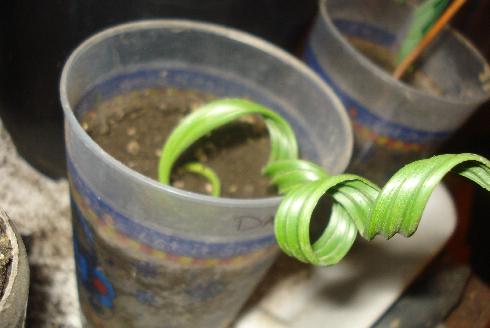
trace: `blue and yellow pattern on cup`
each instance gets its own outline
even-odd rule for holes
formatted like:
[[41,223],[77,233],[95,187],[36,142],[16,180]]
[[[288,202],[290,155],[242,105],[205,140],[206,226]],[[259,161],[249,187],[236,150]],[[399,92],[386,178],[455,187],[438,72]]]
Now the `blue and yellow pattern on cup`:
[[[350,170],[364,175],[376,181],[381,183],[402,165],[429,154],[455,130],[453,129],[425,129],[414,126],[398,117],[396,108],[389,108],[388,103],[384,103],[382,98],[387,96],[384,90],[379,90],[379,94],[364,95],[359,96],[363,91],[357,89],[357,96],[346,85],[349,79],[355,79],[355,72],[346,72],[350,78],[342,78],[340,72],[331,72],[340,69],[322,63],[321,56],[328,56],[316,44],[321,38],[321,31],[314,35],[316,39],[312,38],[306,46],[303,58],[308,65],[321,76],[324,81],[331,86],[341,99],[350,117],[355,137],[354,155],[351,164]],[[341,18],[336,18],[331,21],[339,33],[353,45],[352,49],[362,48],[374,50],[378,60],[392,61],[394,57],[393,51],[396,47],[397,35],[378,26],[364,22]],[[337,48],[332,47],[330,55],[330,59]],[[362,83],[369,84],[374,82],[367,80]],[[389,80],[390,73],[384,73]],[[423,78],[419,72],[417,78]],[[367,78],[365,73],[361,78]],[[329,33],[335,33],[327,29]],[[372,60],[365,58],[361,60]]]

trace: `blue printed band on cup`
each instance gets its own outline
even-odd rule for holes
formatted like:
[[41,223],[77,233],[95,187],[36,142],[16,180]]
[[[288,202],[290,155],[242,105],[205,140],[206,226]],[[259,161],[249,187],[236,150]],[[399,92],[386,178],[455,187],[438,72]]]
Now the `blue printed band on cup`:
[[251,99],[277,112],[293,125],[302,153],[307,156],[310,161],[320,162],[320,157],[313,141],[314,137],[307,126],[298,122],[285,107],[279,99],[255,85],[236,76],[231,76],[200,67],[159,66],[155,68],[151,67],[145,68],[139,68],[133,72],[116,73],[101,82],[96,84],[89,89],[79,103],[76,110],[77,118],[81,116],[99,102],[129,91],[150,88],[174,88],[200,91],[214,96],[218,98],[229,97],[235,97]]
[[[82,227],[89,225],[94,226],[98,233],[124,247],[143,254],[185,265],[235,265],[268,255],[277,250],[277,245],[273,235],[252,240],[233,242],[222,242],[210,243],[197,240],[188,239],[154,230],[127,217],[113,208],[91,190],[79,175],[73,164],[68,159],[68,169],[73,207],[77,217],[81,222]],[[84,231],[85,236],[93,232]]]

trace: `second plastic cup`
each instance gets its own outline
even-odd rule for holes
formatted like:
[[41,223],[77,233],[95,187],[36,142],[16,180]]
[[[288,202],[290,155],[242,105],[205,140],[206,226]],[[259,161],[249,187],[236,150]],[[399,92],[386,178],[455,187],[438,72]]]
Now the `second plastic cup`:
[[416,71],[409,74],[408,81],[398,81],[391,76],[395,56],[413,17],[413,7],[393,0],[322,0],[320,4],[320,11],[305,52],[305,61],[330,84],[341,98],[351,118],[355,136],[355,147],[350,170],[382,183],[404,164],[423,157],[435,152],[438,145],[459,128],[481,103],[489,98],[489,67],[483,58],[467,40],[451,29],[446,29],[417,62]]
[[332,173],[340,173],[347,165],[351,154],[352,138],[349,121],[340,102],[330,89],[307,67],[281,50],[247,34],[213,25],[185,21],[164,20],[141,22],[114,27],[92,37],[76,49],[64,67],[61,83],[61,99],[65,116],[65,133],[73,209],[74,243],[81,308],[87,325],[98,327],[224,327],[230,324],[254,288],[276,257],[277,247],[273,233],[273,217],[280,198],[246,199],[216,198],[184,191],[163,185],[132,170],[110,156],[91,139],[79,124],[78,117],[97,102],[126,91],[151,87],[170,87],[196,90],[222,97],[247,97],[272,108],[289,120],[298,136],[302,157],[319,163]]

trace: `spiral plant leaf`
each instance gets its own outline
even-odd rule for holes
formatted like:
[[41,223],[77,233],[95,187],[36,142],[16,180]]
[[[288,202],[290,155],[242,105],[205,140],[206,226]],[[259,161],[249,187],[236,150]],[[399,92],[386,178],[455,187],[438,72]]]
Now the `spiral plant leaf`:
[[[490,192],[490,163],[486,158],[473,154],[446,154],[414,162],[405,166],[394,175],[382,189],[368,180],[352,174],[329,175],[323,168],[313,163],[298,159],[298,150],[295,136],[289,124],[276,113],[258,104],[242,99],[225,99],[208,103],[188,116],[172,133],[164,146],[159,168],[160,182],[168,184],[172,167],[180,155],[194,142],[211,131],[244,115],[257,114],[263,116],[268,129],[271,142],[271,155],[263,172],[284,196],[275,216],[275,234],[278,244],[285,253],[307,263],[318,265],[332,265],[338,262],[348,253],[354,242],[358,233],[364,238],[369,240],[380,234],[390,239],[396,232],[409,237],[416,231],[425,207],[432,192],[445,175],[451,171],[471,180]],[[321,236],[313,244],[310,238],[310,224],[313,212],[319,201],[326,194],[334,200],[329,218],[325,218],[327,224]],[[213,195],[219,195],[219,180],[213,171],[199,163],[187,164],[187,169],[206,177],[213,184]]]
[[[330,177],[318,177],[318,180],[305,179],[308,183],[298,183],[299,186],[286,193],[275,216],[275,228],[276,238],[280,246],[285,252],[301,261],[318,265],[333,265],[345,256],[355,240],[357,232],[364,238],[369,240],[380,234],[389,239],[398,232],[405,236],[411,236],[416,230],[421,218],[423,211],[434,188],[446,174],[452,171],[473,181],[490,192],[490,162],[483,157],[473,154],[446,154],[414,162],[405,166],[394,175],[382,189],[367,180],[355,175],[343,174]],[[325,194],[330,195],[334,202],[328,224],[320,238],[313,245],[309,238],[309,225],[312,213],[318,201]],[[309,174],[308,169],[305,175]]]
[[179,157],[186,149],[199,139],[216,129],[229,123],[243,116],[254,114],[258,114],[263,117],[269,133],[271,148],[271,152],[269,158],[269,163],[279,160],[288,159],[296,159],[298,155],[298,149],[295,135],[288,122],[279,115],[271,110],[259,104],[243,99],[230,99],[217,100],[204,105],[189,115],[176,127],[168,138],[163,148],[159,163],[159,167],[158,174],[160,182],[168,185],[170,181],[170,176],[172,168]]

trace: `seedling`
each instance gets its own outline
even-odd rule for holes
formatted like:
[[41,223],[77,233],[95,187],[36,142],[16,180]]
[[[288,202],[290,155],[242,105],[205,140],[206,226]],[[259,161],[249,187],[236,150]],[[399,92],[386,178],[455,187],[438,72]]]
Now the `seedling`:
[[[364,178],[351,174],[331,175],[318,165],[298,158],[298,148],[296,138],[292,129],[286,120],[273,111],[259,104],[243,99],[220,99],[204,105],[188,116],[174,129],[163,148],[159,166],[159,178],[162,183],[169,184],[171,171],[179,156],[196,141],[216,129],[246,115],[257,114],[263,117],[269,133],[271,148],[270,159],[262,171],[284,196],[275,216],[275,234],[278,244],[285,253],[303,262],[319,265],[333,265],[340,261],[348,252],[352,246],[358,233],[364,238],[369,240],[380,234],[388,239],[398,233],[408,237],[416,231],[424,209],[433,190],[446,174],[451,171],[469,179],[490,192],[490,162],[484,157],[474,154],[447,154],[417,161],[407,165],[394,174],[383,188]],[[326,194],[332,197],[333,205],[328,224],[319,239],[312,244],[309,236],[311,216],[320,198]],[[213,184],[213,195],[219,196],[219,179],[211,169],[200,163],[186,164],[185,169],[202,175]]]

